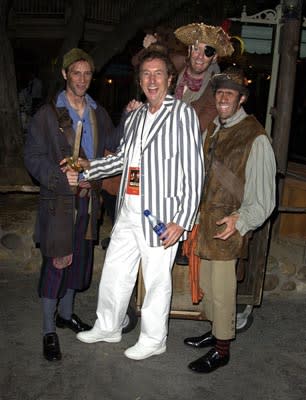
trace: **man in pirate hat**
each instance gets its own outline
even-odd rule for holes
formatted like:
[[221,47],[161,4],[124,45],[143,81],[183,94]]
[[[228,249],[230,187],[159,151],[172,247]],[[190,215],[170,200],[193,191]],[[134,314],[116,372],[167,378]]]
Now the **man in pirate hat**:
[[200,121],[201,130],[204,132],[208,124],[217,114],[213,94],[210,83],[211,77],[216,73],[220,72],[217,62],[218,57],[228,57],[233,53],[234,49],[230,41],[230,38],[221,27],[207,25],[203,23],[194,23],[178,28],[174,33],[177,39],[188,47],[188,57],[186,66],[180,73],[178,79],[175,92],[175,97],[181,99],[195,108]]
[[[220,26],[212,26],[201,23],[192,23],[177,29],[174,33],[174,39],[169,39],[169,33],[166,37],[158,32],[153,35],[148,33],[144,39],[143,44],[145,48],[151,47],[159,51],[168,51],[169,55],[179,74],[175,91],[175,97],[193,106],[196,111],[200,121],[201,130],[204,132],[208,124],[217,114],[215,103],[210,83],[210,79],[214,73],[219,73],[220,69],[217,63],[218,58],[227,57],[233,53],[234,49],[231,43],[230,38]],[[133,57],[132,61],[135,66],[138,62],[138,59],[143,50]],[[185,49],[185,55],[182,59],[182,45],[187,46],[188,50],[188,56],[186,60],[186,46]]]
[[[227,57],[231,55],[234,50],[229,37],[220,26],[213,26],[202,23],[192,23],[177,29],[174,33],[175,37],[182,43],[188,47],[188,56],[186,65],[179,74],[175,92],[175,97],[193,106],[198,116],[200,123],[201,131],[204,132],[207,127],[209,122],[213,120],[217,114],[214,98],[210,82],[211,77],[216,73],[221,72],[217,63],[218,58]],[[177,251],[176,263],[182,265],[188,265],[189,261],[187,256],[182,254],[182,244]]]

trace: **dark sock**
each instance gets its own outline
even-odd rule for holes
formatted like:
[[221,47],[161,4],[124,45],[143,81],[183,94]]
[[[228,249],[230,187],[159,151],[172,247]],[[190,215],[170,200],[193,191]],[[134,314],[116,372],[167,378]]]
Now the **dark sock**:
[[43,334],[52,333],[56,331],[56,329],[54,317],[56,309],[57,303],[57,299],[54,299],[42,298],[43,316]]
[[221,357],[229,355],[230,344],[230,340],[223,340],[217,339],[215,349],[216,347],[216,351],[217,350]]
[[65,296],[60,299],[58,306],[58,310],[60,317],[61,317],[66,320],[70,320],[73,311],[73,307],[75,291],[72,289],[67,289]]

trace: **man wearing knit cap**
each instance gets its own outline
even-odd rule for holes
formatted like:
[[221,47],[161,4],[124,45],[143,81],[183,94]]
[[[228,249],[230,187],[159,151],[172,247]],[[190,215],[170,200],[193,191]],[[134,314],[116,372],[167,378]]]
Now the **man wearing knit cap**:
[[205,313],[213,328],[204,335],[186,338],[183,343],[194,348],[212,348],[203,356],[188,365],[191,370],[201,373],[209,373],[228,363],[230,356],[230,341],[235,338],[236,306],[236,260],[247,258],[249,238],[254,230],[261,226],[270,215],[275,205],[275,177],[276,171],[275,160],[272,148],[264,129],[254,116],[246,114],[242,105],[247,100],[248,90],[242,70],[232,67],[221,74],[214,75],[211,80],[218,116],[210,123],[204,134],[204,149],[206,178],[200,208],[199,230],[195,253],[200,259],[200,284],[204,293],[203,301]]
[[66,86],[53,101],[40,108],[33,118],[25,145],[25,164],[29,172],[40,183],[40,198],[38,215],[35,233],[35,241],[39,244],[42,255],[42,265],[38,291],[42,301],[43,317],[43,355],[49,361],[61,360],[61,352],[56,328],[68,328],[77,333],[92,328],[80,319],[73,311],[75,292],[87,289],[90,284],[93,262],[93,242],[97,236],[97,225],[100,209],[100,196],[101,182],[97,182],[93,185],[79,180],[79,173],[77,169],[66,171],[58,165],[62,159],[68,156],[81,156],[89,159],[103,156],[106,148],[114,152],[120,139],[113,135],[113,126],[108,113],[87,94],[94,71],[94,62],[90,55],[78,48],[73,48],[63,56],[62,73]]

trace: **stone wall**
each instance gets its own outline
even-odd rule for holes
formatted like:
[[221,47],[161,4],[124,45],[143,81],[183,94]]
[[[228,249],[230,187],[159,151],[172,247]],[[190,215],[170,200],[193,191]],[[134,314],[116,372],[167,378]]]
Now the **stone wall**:
[[[33,235],[36,218],[38,194],[0,194],[0,268],[2,263],[16,264],[25,271],[30,272],[38,271],[41,264],[41,256],[39,248],[37,248],[33,240]],[[104,252],[100,246],[95,246],[95,267],[94,271],[100,273],[102,262],[104,258]],[[108,236],[110,226],[107,224],[100,228],[102,237]]]
[[[40,266],[40,251],[35,246],[33,240],[33,230],[35,221],[37,202],[37,195],[28,195],[12,194],[6,195],[0,194],[0,268],[2,263],[14,263],[24,270],[29,272],[38,270]],[[287,240],[272,241],[268,257],[266,275],[264,287],[264,295],[279,295],[283,294],[292,295],[303,292],[306,296],[306,248],[305,244]],[[94,275],[100,276],[100,273],[105,253],[100,245],[95,247],[95,264]],[[100,239],[107,237],[111,228],[110,222],[107,217],[104,224],[100,230]]]
[[39,260],[40,256],[39,250],[35,248],[33,240],[33,231],[35,220],[37,201],[37,195],[2,194],[0,196],[0,263],[10,262],[10,264],[15,262],[25,268],[29,268],[28,263],[33,262],[33,269],[36,260],[36,265]]
[[265,293],[273,294],[290,293],[306,293],[306,246],[304,243],[286,239],[273,240],[271,244],[267,264],[264,288]]

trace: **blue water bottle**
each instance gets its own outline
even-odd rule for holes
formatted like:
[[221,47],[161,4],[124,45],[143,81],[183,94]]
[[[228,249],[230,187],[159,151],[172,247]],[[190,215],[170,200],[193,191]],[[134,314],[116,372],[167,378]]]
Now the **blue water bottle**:
[[148,218],[149,222],[153,229],[159,237],[167,228],[166,225],[157,218],[156,216],[152,215],[150,210],[144,210],[144,215]]

